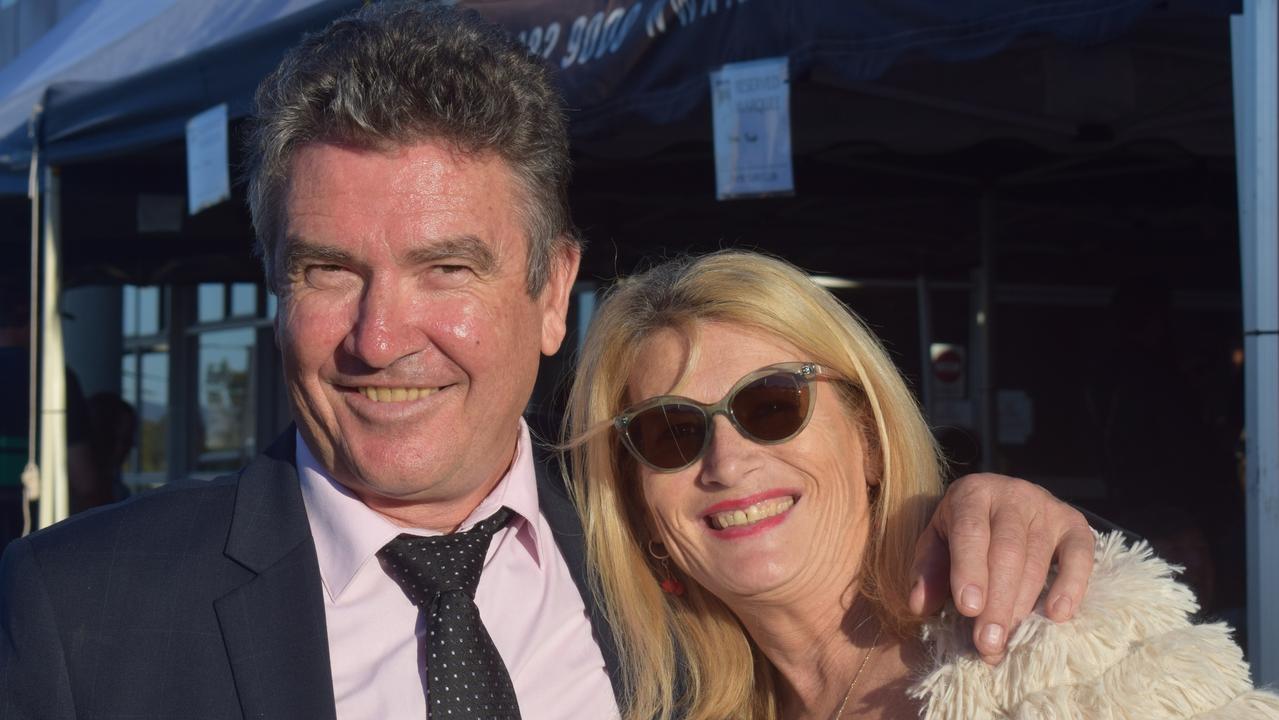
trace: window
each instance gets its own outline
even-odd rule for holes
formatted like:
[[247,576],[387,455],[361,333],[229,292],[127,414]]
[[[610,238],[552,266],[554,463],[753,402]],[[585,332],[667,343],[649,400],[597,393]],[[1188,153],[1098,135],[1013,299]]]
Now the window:
[[122,361],[121,396],[137,410],[139,424],[135,437],[135,447],[125,466],[123,476],[126,483],[135,488],[152,486],[165,482],[168,469],[167,429],[170,423],[169,410],[170,373],[165,294],[160,287],[127,285],[122,288],[123,300],[122,334],[124,351]]
[[202,283],[192,288],[194,322],[184,329],[190,359],[185,363],[188,393],[192,406],[188,411],[189,423],[181,430],[188,474],[208,478],[234,471],[246,464],[277,431],[282,415],[276,399],[279,373],[272,333],[271,318],[274,305],[261,284],[246,282]]
[[257,316],[259,288],[256,284],[248,283],[235,283],[230,286],[230,317],[253,317]]
[[198,416],[201,420],[194,431],[196,456],[193,470],[198,474],[235,471],[255,455],[255,388],[254,377],[255,333],[252,327],[202,332],[198,337],[199,346],[196,370]]
[[135,450],[126,463],[124,479],[132,488],[143,488],[186,477],[210,478],[241,468],[288,423],[287,401],[282,390],[278,357],[272,335],[272,319],[277,303],[258,282],[210,282],[183,286],[125,286],[121,289],[123,345],[121,395],[139,411]]
[[198,285],[197,292],[197,319],[200,323],[221,321],[226,315],[226,285],[219,283],[207,283]]

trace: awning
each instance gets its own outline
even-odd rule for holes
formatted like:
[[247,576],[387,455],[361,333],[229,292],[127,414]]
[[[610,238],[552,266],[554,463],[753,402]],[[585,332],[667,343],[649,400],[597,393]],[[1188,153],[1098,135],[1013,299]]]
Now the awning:
[[[849,85],[874,81],[904,57],[944,62],[968,61],[995,54],[1023,36],[1045,35],[1069,44],[1090,45],[1113,39],[1153,9],[1149,0],[826,0],[791,2],[759,0],[664,0],[628,3],[569,0],[534,2],[502,0],[475,4],[479,10],[516,34],[558,70],[560,84],[573,116],[574,137],[591,137],[607,133],[614,123],[639,117],[656,124],[675,121],[709,97],[708,72],[727,62],[788,56],[793,78],[818,73]],[[1159,12],[1228,13],[1229,2],[1183,2],[1176,8],[1161,7]]]
[[[212,3],[205,0],[87,0],[0,72],[0,163],[16,169],[28,165],[31,143],[28,125],[37,104],[43,107],[41,138],[46,138],[48,123],[72,134],[87,121],[110,136],[102,146],[120,151],[173,138],[173,134],[152,134],[155,118],[145,115],[155,95],[169,96],[197,89],[220,98],[227,88],[220,79],[234,77],[232,84],[254,86],[262,74],[254,74],[253,51],[262,47],[262,29],[277,26],[283,33],[270,38],[273,49],[267,68],[301,34],[358,5],[358,0],[231,0]],[[206,49],[219,46],[237,49],[219,56],[223,64],[214,69],[198,62]],[[124,83],[130,89],[124,103],[103,103],[105,96],[95,92]],[[184,76],[151,76],[161,67],[185,67]],[[98,104],[86,113],[81,97]],[[62,156],[75,159],[82,155],[72,148]],[[315,13],[316,5],[327,5],[328,9]]]
[[[670,123],[683,117],[707,99],[707,71],[724,63],[773,56],[789,56],[793,77],[820,75],[851,87],[876,80],[895,64],[909,59],[954,62],[990,56],[1022,38],[1051,37],[1069,44],[1096,44],[1116,37],[1148,13],[1224,16],[1235,8],[1231,0],[986,0],[958,3],[944,0],[462,0],[515,34],[554,67],[572,117],[572,132],[576,140],[604,139],[618,123]],[[149,0],[163,9],[110,44],[80,57],[70,66],[102,72],[54,72],[46,91],[40,135],[42,152],[50,163],[73,163],[125,153],[181,137],[186,119],[213,105],[227,102],[231,118],[247,115],[256,84],[298,38],[359,4],[354,0],[245,0],[210,4],[202,0]],[[25,123],[36,82],[28,82],[0,102],[0,160],[16,171],[26,166],[31,144]],[[120,3],[85,3],[96,10]],[[60,33],[66,44],[75,34]]]
[[131,3],[91,1],[78,5],[55,26],[0,71],[0,132],[9,135],[26,124],[35,106],[41,102],[45,89],[52,83],[121,77],[137,70],[147,62],[146,49],[158,50],[160,45],[153,43],[136,51],[120,41],[151,22],[174,4],[174,0],[141,0]]

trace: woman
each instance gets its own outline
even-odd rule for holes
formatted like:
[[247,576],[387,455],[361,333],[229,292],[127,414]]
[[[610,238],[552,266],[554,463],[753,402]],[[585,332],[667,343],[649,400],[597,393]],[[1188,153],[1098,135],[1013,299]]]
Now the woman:
[[[1193,596],[1169,580],[1169,567],[1110,538],[1102,539],[1089,595],[1074,621],[1059,626],[1032,616],[1013,637],[1006,662],[991,669],[971,651],[969,626],[952,616],[924,628],[906,607],[912,549],[940,494],[941,458],[908,388],[873,335],[831,295],[782,261],[744,252],[721,252],[698,259],[671,261],[618,285],[601,305],[583,351],[566,421],[575,494],[584,518],[588,550],[628,674],[626,718],[748,718],[929,717],[1191,717],[1214,709],[1230,718],[1279,718],[1279,699],[1250,689],[1246,669],[1224,626],[1192,627]],[[1096,692],[1124,680],[1140,692]]]

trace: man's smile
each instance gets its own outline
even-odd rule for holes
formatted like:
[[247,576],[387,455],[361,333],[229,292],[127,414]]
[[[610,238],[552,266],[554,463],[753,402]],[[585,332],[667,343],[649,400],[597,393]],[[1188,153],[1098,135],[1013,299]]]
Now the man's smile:
[[439,391],[439,387],[391,387],[357,386],[355,390],[370,400],[377,402],[400,402],[413,401]]

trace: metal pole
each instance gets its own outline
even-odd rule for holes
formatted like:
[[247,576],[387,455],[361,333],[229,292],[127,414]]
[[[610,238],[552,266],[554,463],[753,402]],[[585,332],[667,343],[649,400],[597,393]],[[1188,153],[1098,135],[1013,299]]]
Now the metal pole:
[[931,302],[927,277],[922,273],[917,276],[916,286],[919,321],[918,325],[920,349],[919,353],[920,363],[919,389],[925,417],[931,424],[933,415],[931,352],[932,335]]
[[1273,686],[1279,684],[1279,617],[1268,604],[1279,595],[1279,276],[1279,143],[1279,85],[1279,53],[1276,49],[1279,13],[1273,0],[1245,0],[1243,15],[1231,17],[1232,60],[1234,84],[1236,148],[1244,327],[1246,444],[1245,515],[1247,554],[1247,598],[1249,658],[1255,683]]
[[974,367],[975,395],[978,406],[979,429],[982,447],[981,467],[985,470],[998,470],[995,464],[995,447],[996,409],[994,405],[994,389],[991,326],[993,311],[993,288],[995,269],[993,214],[993,199],[991,191],[985,190],[980,198],[979,239],[980,267],[978,271],[977,304],[974,322],[977,357]]
[[578,283],[576,288],[578,301],[577,318],[576,344],[574,348],[574,353],[580,353],[580,349],[584,347],[587,333],[595,312],[598,291],[594,284]]
[[40,338],[40,442],[41,494],[39,526],[46,527],[66,517],[69,511],[66,432],[66,368],[64,356],[61,317],[59,306],[61,233],[60,220],[60,186],[58,174],[54,168],[46,168],[43,199],[43,233],[41,253],[42,275],[40,298],[41,317]]

